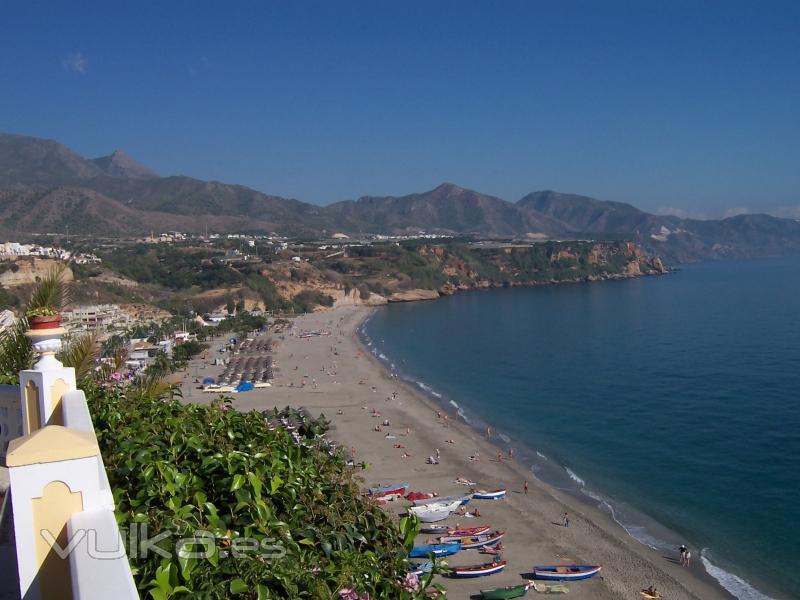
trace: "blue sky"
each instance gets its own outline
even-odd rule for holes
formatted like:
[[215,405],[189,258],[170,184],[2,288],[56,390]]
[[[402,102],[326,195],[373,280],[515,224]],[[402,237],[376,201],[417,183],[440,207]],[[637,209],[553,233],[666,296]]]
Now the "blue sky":
[[763,210],[800,205],[800,2],[673,1],[426,2],[161,2],[45,3],[4,1],[0,11],[0,130],[56,139],[85,156],[98,156],[119,147],[163,174],[180,174],[245,184],[267,192],[322,203],[363,195],[399,194],[427,190],[447,180],[513,201],[537,189],[553,189],[630,202],[649,210],[669,209],[714,216],[741,209]]

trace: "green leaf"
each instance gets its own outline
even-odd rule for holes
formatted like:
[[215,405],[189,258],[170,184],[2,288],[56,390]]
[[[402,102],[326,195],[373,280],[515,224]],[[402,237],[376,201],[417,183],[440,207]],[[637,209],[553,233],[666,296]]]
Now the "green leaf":
[[240,474],[236,474],[233,479],[230,490],[232,493],[239,489],[244,485],[245,481],[245,477]]
[[230,592],[235,595],[239,595],[248,591],[248,586],[241,578],[237,578],[230,582]]

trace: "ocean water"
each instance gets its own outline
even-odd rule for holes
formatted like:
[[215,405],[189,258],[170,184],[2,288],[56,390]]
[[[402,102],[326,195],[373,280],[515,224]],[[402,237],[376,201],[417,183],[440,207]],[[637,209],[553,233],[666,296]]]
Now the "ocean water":
[[705,568],[739,599],[800,598],[800,307],[800,257],[691,265],[672,275],[631,280],[463,293],[434,302],[392,305],[379,309],[363,328],[365,339],[389,366],[481,428],[488,424],[530,464],[536,475],[560,487],[573,487],[592,497],[644,544],[673,551],[680,540],[701,548]]

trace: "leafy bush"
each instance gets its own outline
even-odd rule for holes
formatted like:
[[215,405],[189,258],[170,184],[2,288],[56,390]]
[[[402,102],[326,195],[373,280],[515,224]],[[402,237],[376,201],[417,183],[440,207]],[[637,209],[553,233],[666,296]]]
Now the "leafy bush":
[[[207,532],[211,552],[204,558],[162,557],[155,553],[130,556],[139,591],[155,600],[171,598],[223,599],[233,597],[256,600],[286,598],[331,599],[347,588],[372,599],[405,600],[422,597],[423,591],[407,591],[402,584],[406,567],[404,556],[418,528],[417,522],[403,521],[399,530],[382,510],[364,500],[342,457],[323,448],[296,444],[284,429],[269,430],[263,416],[257,412],[241,413],[218,406],[184,405],[174,400],[161,401],[143,397],[132,403],[121,390],[87,389],[98,438],[116,501],[118,520],[125,529],[133,524],[147,524],[149,533],[173,531],[172,540],[196,536],[197,529]],[[237,547],[237,538],[244,537],[272,549],[268,557],[259,549]],[[166,539],[157,544],[165,550],[174,551]],[[234,559],[230,553],[238,548],[239,555]]]

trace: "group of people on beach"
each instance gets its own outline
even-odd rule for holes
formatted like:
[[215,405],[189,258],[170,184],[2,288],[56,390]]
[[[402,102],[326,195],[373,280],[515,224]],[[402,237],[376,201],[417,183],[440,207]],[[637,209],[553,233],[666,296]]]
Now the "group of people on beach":
[[679,548],[679,562],[681,566],[689,567],[690,565],[691,553],[684,543]]

